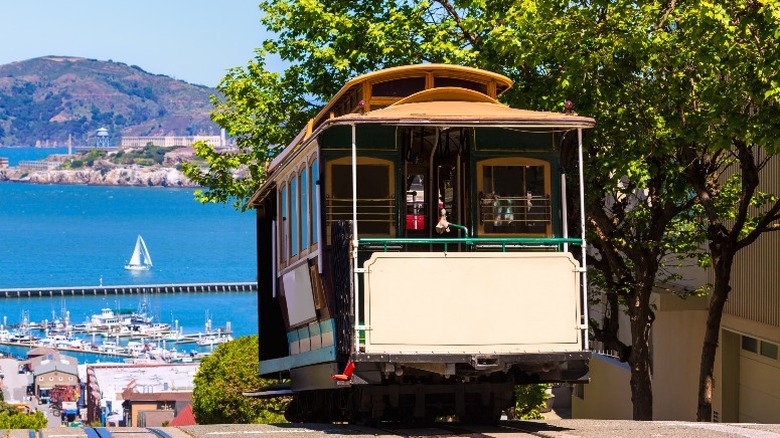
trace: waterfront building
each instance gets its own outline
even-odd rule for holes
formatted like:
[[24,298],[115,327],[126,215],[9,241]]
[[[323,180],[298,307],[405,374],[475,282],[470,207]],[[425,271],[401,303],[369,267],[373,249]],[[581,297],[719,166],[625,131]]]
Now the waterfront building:
[[0,157],[0,168],[7,168],[9,165],[9,158],[7,157]]
[[43,171],[55,169],[62,164],[58,162],[40,161],[36,161],[24,160],[18,162],[18,167],[24,170],[33,171]]
[[[88,365],[86,373],[87,422],[99,421],[103,424],[111,423],[123,426],[139,426],[139,421],[150,427],[158,421],[169,421],[191,401],[194,384],[194,376],[198,369],[199,363],[187,364],[104,364]],[[171,411],[163,414],[150,413],[153,411]]]
[[124,401],[122,405],[125,412],[128,413],[126,421],[127,425],[133,427],[161,427],[165,423],[170,423],[184,408],[192,403],[192,391],[177,391],[173,390],[158,392],[139,392],[133,383],[122,392]]
[[123,136],[120,141],[120,148],[139,148],[150,144],[161,147],[168,147],[179,146],[190,147],[196,142],[204,142],[215,148],[220,149],[226,148],[228,145],[224,136],[217,135],[213,136],[196,135],[194,136]]
[[77,359],[67,356],[61,355],[56,358],[52,356],[44,358],[33,369],[31,375],[33,393],[42,402],[49,400],[53,391],[58,387],[79,388],[78,367]]

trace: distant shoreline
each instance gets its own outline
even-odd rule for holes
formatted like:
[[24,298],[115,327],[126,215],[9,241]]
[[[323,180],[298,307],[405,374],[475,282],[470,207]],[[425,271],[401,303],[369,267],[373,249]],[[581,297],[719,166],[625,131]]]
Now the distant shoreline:
[[199,186],[187,178],[178,169],[165,167],[152,167],[130,166],[99,170],[92,168],[69,170],[31,170],[14,167],[0,168],[0,182],[9,182],[43,184],[83,185],[110,186],[159,187],[181,187],[194,188]]

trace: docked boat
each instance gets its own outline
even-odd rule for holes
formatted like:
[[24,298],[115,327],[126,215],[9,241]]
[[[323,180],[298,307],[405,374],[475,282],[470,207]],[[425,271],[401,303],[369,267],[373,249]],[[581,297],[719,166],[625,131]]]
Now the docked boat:
[[141,235],[139,234],[129,263],[123,267],[127,270],[132,270],[136,271],[141,270],[149,270],[152,266],[152,261],[149,252]]
[[169,332],[170,328],[170,324],[164,323],[155,322],[153,323],[141,324],[133,325],[132,329],[134,333],[142,336],[155,337],[162,337]]
[[168,333],[164,334],[162,338],[164,341],[171,342],[179,342],[186,339],[181,328],[178,329],[180,330],[169,331]]
[[102,308],[100,314],[93,314],[90,319],[90,325],[92,329],[100,331],[111,331],[117,327],[129,325],[131,321],[130,317],[127,313],[121,312],[115,312],[109,308]]
[[207,336],[199,338],[197,342],[197,346],[210,346],[217,345],[228,342],[233,340],[232,336],[228,335],[207,335]]
[[127,351],[125,347],[119,346],[116,342],[110,341],[103,341],[98,347],[98,351],[107,354],[123,354]]

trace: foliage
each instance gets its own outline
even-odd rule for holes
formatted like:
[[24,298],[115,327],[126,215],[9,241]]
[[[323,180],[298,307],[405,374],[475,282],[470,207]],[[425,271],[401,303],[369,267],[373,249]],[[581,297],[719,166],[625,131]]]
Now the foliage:
[[39,430],[45,428],[47,425],[47,420],[43,412],[39,411],[32,413],[23,413],[16,407],[5,402],[0,401],[0,429],[30,429]]
[[542,419],[542,410],[548,397],[546,390],[551,386],[544,384],[529,384],[525,385],[519,385],[515,386],[515,410],[511,418],[528,419]]
[[241,393],[255,391],[269,383],[258,376],[258,336],[244,336],[219,346],[215,352],[203,360],[194,379],[195,387],[193,393],[193,412],[199,424],[258,423],[275,423],[284,422],[283,413],[289,400],[283,399],[272,399],[268,400],[246,397]]
[[156,146],[150,143],[140,149],[133,149],[117,152],[111,160],[117,164],[135,164],[149,166],[155,164],[161,165],[163,162],[165,154],[179,148],[180,147],[166,147]]
[[111,163],[117,165],[134,165],[146,167],[162,164],[166,153],[170,152],[179,148],[179,146],[167,147],[162,147],[148,144],[140,149],[131,149],[114,151],[108,152],[103,149],[90,149],[89,151],[76,154],[74,158],[64,163],[63,167],[67,169],[77,169],[83,167],[93,167],[100,161]]
[[[269,161],[288,144],[325,101],[336,93],[344,82],[355,75],[372,71],[380,67],[428,61],[462,63],[473,57],[472,52],[458,41],[458,31],[447,18],[443,7],[425,3],[408,3],[385,0],[372,2],[279,1],[263,1],[260,6],[264,13],[263,24],[279,38],[265,40],[248,66],[233,68],[217,87],[225,99],[213,99],[215,108],[211,118],[237,140],[238,152],[219,153],[205,144],[196,145],[197,155],[207,162],[208,168],[186,163],[183,171],[188,178],[207,188],[197,193],[201,202],[230,202],[237,208],[248,208],[246,203],[265,177],[263,164]],[[269,56],[278,56],[292,65],[281,73],[268,71],[265,59]]]
[[[777,98],[780,93],[780,62],[775,40],[780,33],[778,3],[749,0],[704,2],[584,2],[480,0],[453,4],[448,0],[413,2],[386,1],[368,2],[305,0],[265,0],[260,5],[264,24],[276,37],[265,41],[248,67],[233,69],[219,86],[226,100],[215,102],[214,120],[239,140],[239,152],[221,155],[206,147],[197,149],[209,168],[187,167],[184,173],[208,188],[199,194],[202,202],[230,202],[242,208],[265,176],[262,166],[293,138],[301,126],[348,78],[384,67],[408,63],[447,62],[480,67],[508,75],[518,84],[501,98],[509,105],[533,109],[563,111],[568,100],[578,112],[595,118],[598,126],[586,136],[587,205],[590,239],[595,249],[591,263],[599,274],[593,276],[609,305],[603,321],[592,321],[596,337],[616,349],[631,366],[635,419],[653,419],[648,336],[656,316],[648,300],[655,287],[680,278],[675,268],[690,258],[704,264],[710,259],[698,250],[711,225],[701,218],[708,213],[702,197],[716,195],[724,168],[709,159],[728,156],[739,144],[756,145],[771,153],[778,147]],[[621,305],[628,310],[632,340],[627,344],[617,337]],[[281,74],[267,71],[265,57],[277,56],[289,65]],[[700,169],[706,190],[691,188],[690,169]],[[722,194],[737,194],[736,186]],[[721,206],[733,205],[723,196]]]

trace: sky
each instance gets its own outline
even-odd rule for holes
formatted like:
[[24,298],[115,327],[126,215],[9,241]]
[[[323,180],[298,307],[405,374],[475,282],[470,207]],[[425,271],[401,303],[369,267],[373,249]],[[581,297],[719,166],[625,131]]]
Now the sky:
[[259,22],[261,15],[257,0],[19,0],[0,0],[0,65],[50,55],[91,58],[105,61],[110,60],[140,67],[149,73],[165,75],[199,85],[216,86],[228,69],[247,65],[255,56],[254,51],[266,37]]

